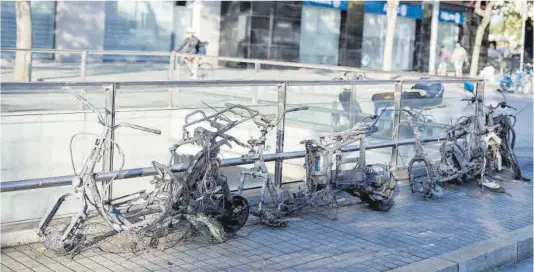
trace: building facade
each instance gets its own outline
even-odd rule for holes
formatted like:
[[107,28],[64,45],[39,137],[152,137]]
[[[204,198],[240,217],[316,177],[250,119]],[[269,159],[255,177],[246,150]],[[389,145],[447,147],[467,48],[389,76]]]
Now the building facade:
[[[208,42],[208,54],[213,55],[359,67],[381,69],[386,31],[386,1],[328,1],[322,0],[310,1],[138,1],[119,0],[115,1],[83,1],[31,2],[33,22],[33,47],[38,48],[120,50],[157,51],[171,51],[184,39],[184,29],[192,27],[200,39]],[[407,71],[428,71],[428,62],[432,5],[425,2],[401,1],[399,5],[393,51],[393,69]],[[467,2],[440,1],[438,36],[438,49],[441,44],[452,51],[455,42],[461,42],[467,50],[471,51],[479,18]],[[2,47],[16,47],[16,28],[14,2],[2,2]],[[487,54],[487,33],[482,46],[482,68]],[[42,56],[67,61],[69,56],[48,54]],[[103,60],[117,60],[121,57],[105,55]],[[147,57],[137,57],[139,61]]]

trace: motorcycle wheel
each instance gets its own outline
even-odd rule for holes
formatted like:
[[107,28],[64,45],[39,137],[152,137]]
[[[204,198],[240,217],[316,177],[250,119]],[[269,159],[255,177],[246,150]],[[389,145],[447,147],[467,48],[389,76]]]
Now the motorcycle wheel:
[[222,226],[225,232],[230,233],[234,233],[243,227],[248,219],[250,211],[250,206],[246,198],[239,195],[233,195],[231,201],[225,203],[226,214],[218,219]]
[[511,150],[507,144],[505,144],[500,147],[502,147],[502,151],[503,163],[504,165],[506,163],[512,170],[514,174],[514,178],[519,180],[526,181],[530,181],[530,179],[523,177],[515,155],[512,150]]
[[[412,160],[409,164],[408,170],[410,189],[413,194],[419,191],[418,189],[422,187],[422,193],[425,198],[432,198],[433,194],[433,188],[437,185],[434,182],[434,169],[427,165],[424,161],[420,160]],[[416,176],[420,178],[424,175],[417,175],[417,171],[425,171],[426,181],[422,182],[416,181]],[[416,165],[416,168],[413,168],[414,163],[423,164],[422,166]]]
[[393,207],[394,203],[394,196],[396,184],[396,181],[389,170],[388,171],[389,180],[383,183],[381,187],[376,189],[380,194],[385,196],[372,196],[373,192],[359,192],[359,196],[361,200],[365,202],[373,209],[379,211],[387,212]]

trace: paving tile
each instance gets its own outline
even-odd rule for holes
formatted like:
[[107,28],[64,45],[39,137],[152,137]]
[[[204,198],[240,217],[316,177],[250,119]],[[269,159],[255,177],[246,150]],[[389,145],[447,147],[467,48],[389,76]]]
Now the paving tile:
[[[245,237],[237,236],[222,244],[196,244],[189,241],[164,251],[152,250],[136,254],[129,253],[113,254],[92,249],[82,252],[73,261],[65,257],[59,257],[47,251],[40,253],[38,244],[17,247],[3,248],[1,257],[2,269],[8,271],[20,271],[29,267],[42,271],[107,271],[196,271],[384,271],[415,262],[484,240],[501,236],[508,231],[532,224],[532,214],[524,211],[532,210],[532,193],[519,187],[512,189],[515,198],[491,197],[472,198],[468,193],[470,188],[458,187],[458,192],[449,194],[439,201],[426,201],[401,198],[389,213],[373,212],[362,204],[339,209],[337,222],[329,220],[322,213],[311,210],[290,218],[290,224],[284,229],[273,229],[249,225]],[[405,185],[400,189],[409,194]]]
[[10,272],[15,271],[2,264],[0,267],[1,267],[1,271]]

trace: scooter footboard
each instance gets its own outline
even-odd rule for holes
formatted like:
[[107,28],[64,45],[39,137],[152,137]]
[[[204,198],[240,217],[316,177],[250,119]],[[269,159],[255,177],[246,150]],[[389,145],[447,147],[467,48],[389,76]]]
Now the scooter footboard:
[[57,199],[53,207],[49,209],[45,215],[41,220],[38,226],[37,232],[39,236],[46,234],[45,231],[56,214],[59,209],[66,199],[68,197],[74,195],[71,193],[65,193]]

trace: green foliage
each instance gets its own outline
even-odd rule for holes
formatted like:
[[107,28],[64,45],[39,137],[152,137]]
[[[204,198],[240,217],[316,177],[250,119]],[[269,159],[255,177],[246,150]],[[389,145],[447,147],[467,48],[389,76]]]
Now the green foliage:
[[504,20],[500,22],[496,23],[492,23],[490,26],[490,34],[507,37],[511,41],[516,42],[514,43],[519,43],[521,38],[521,32],[522,20],[520,15],[516,13],[509,13],[509,15],[505,16]]

